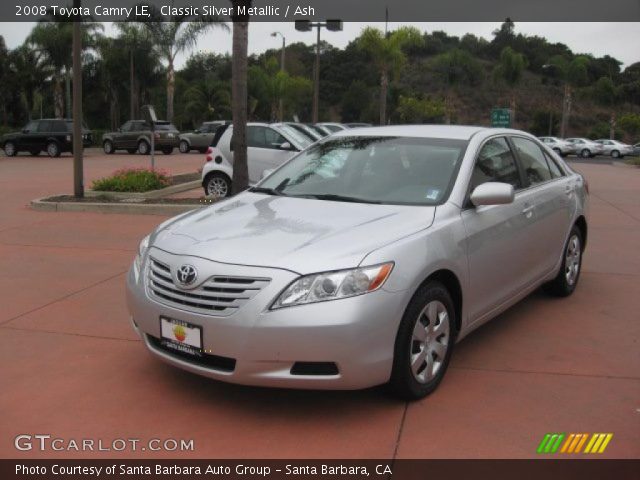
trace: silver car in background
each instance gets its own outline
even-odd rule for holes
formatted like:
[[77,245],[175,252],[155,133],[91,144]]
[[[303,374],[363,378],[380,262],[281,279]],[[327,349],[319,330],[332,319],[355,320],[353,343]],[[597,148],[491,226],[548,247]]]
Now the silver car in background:
[[386,383],[401,397],[415,399],[431,393],[443,379],[456,342],[542,285],[553,294],[567,297],[577,287],[587,235],[587,182],[533,136],[516,130],[450,126],[393,126],[339,132],[310,146],[249,190],[204,208],[165,221],[140,243],[139,252],[127,276],[127,294],[132,326],[153,356],[179,368],[222,381],[260,386],[326,389],[358,389]]
[[616,140],[608,139],[600,139],[595,141],[597,143],[601,145],[603,149],[603,155],[608,155],[614,158],[622,158],[627,155],[634,155],[634,147],[630,145],[620,142]]
[[573,144],[557,137],[552,137],[548,136],[546,137],[538,137],[543,143],[554,151],[560,156],[564,157],[572,153],[575,153]]
[[180,134],[179,151],[182,153],[188,153],[192,150],[196,150],[201,153],[205,153],[210,145],[219,126],[229,122],[222,121],[212,121],[204,122],[196,129],[192,132],[184,133]]
[[571,144],[573,149],[572,153],[579,157],[586,158],[591,158],[601,154],[604,152],[603,146],[591,140],[584,138],[568,138],[564,140]]

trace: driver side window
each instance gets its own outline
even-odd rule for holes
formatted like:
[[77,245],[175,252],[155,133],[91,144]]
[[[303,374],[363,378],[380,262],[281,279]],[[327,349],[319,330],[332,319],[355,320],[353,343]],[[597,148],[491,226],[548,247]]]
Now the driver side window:
[[511,184],[515,191],[522,188],[520,176],[516,164],[514,156],[505,138],[503,137],[497,137],[489,140],[483,145],[478,155],[472,174],[470,185],[470,191],[472,191],[478,186],[487,182],[499,182]]
[[130,121],[126,122],[122,125],[121,130],[123,132],[127,132],[131,130],[131,128],[132,122]]

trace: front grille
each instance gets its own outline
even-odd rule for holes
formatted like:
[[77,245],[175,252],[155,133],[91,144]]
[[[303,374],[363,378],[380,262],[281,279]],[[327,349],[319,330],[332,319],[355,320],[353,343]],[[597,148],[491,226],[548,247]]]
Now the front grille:
[[150,296],[160,303],[184,310],[210,315],[223,316],[231,315],[269,283],[271,279],[265,278],[238,277],[215,275],[210,277],[203,283],[195,289],[185,290],[178,287],[174,284],[169,266],[151,257],[149,262],[148,275],[148,288]]
[[158,338],[146,334],[147,341],[156,349],[161,351],[165,354],[177,359],[183,360],[197,365],[218,370],[225,372],[232,372],[235,370],[236,360],[232,358],[208,354],[202,354],[202,356],[196,356],[166,347]]

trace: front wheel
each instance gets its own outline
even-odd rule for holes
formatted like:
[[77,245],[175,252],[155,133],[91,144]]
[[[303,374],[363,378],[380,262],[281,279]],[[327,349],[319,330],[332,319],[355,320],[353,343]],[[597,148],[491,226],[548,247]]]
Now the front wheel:
[[619,151],[618,150],[614,150],[611,152],[611,156],[616,159],[621,158],[621,155]]
[[12,157],[17,155],[17,150],[16,145],[12,142],[6,142],[4,146],[4,151],[6,156],[8,157]]
[[582,235],[579,229],[574,225],[571,231],[563,252],[563,257],[561,266],[556,278],[544,286],[545,290],[554,295],[564,297],[571,295],[574,291],[577,285],[580,276],[583,247],[583,242]]
[[57,143],[52,141],[48,143],[47,148],[46,146],[47,154],[52,158],[59,157],[61,153],[59,145]]
[[590,158],[592,156],[590,150],[588,149],[583,149],[581,152],[581,157],[584,158]]
[[179,148],[180,153],[186,154],[184,153],[189,153],[190,149],[189,143],[185,140],[181,140],[183,141],[180,141]]
[[148,155],[150,151],[150,147],[149,143],[144,140],[141,140],[138,145],[138,153],[142,155]]
[[225,198],[231,194],[231,181],[228,176],[220,172],[214,172],[206,176],[204,185],[205,195],[216,198]]
[[103,150],[105,154],[113,154],[115,151],[114,145],[112,141],[108,140],[105,140],[103,143]]
[[422,398],[434,391],[442,380],[446,372],[454,346],[456,335],[456,315],[454,305],[448,290],[438,281],[429,281],[420,288],[413,297],[404,314],[399,327],[395,344],[393,368],[389,383],[392,393],[404,399],[413,400]]

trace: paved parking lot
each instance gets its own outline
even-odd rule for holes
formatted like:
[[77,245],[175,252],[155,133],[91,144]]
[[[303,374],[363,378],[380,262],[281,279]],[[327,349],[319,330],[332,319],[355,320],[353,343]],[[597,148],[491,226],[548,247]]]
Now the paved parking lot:
[[[129,327],[124,299],[124,277],[140,239],[164,217],[36,212],[26,206],[32,198],[72,191],[72,157],[54,159],[22,157],[0,159],[0,362],[2,366],[0,458],[173,456],[177,453],[129,452],[17,452],[12,443],[16,434],[46,434],[67,439],[162,438],[195,439],[195,451],[183,454],[195,458],[417,458],[534,457],[537,445],[546,432],[612,432],[614,436],[603,457],[640,458],[640,170],[611,165],[573,163],[587,177],[591,188],[591,224],[580,286],[570,299],[558,300],[537,292],[457,345],[450,371],[438,391],[423,401],[408,404],[391,399],[379,389],[355,392],[312,392],[250,388],[217,383],[164,365],[149,357]],[[148,157],[121,155],[105,156],[89,150],[84,168],[89,181],[123,166],[148,164]],[[202,165],[202,154],[157,156],[159,166],[177,174],[194,171]]]

